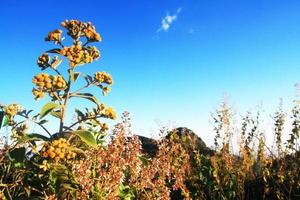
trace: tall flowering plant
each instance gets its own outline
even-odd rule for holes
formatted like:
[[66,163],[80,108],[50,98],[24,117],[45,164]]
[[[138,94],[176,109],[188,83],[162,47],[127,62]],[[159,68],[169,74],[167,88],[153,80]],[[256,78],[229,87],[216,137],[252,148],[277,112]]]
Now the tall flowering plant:
[[[32,110],[27,111],[17,104],[4,105],[0,105],[0,125],[10,128],[12,135],[12,148],[8,148],[0,155],[7,155],[10,162],[18,169],[26,170],[30,169],[26,174],[26,179],[23,186],[28,189],[21,192],[18,184],[15,185],[15,190],[10,186],[3,184],[0,187],[0,191],[6,196],[20,197],[23,195],[32,196],[63,192],[66,198],[73,194],[65,190],[71,191],[76,189],[76,182],[75,178],[71,176],[70,170],[72,167],[72,163],[85,157],[85,150],[92,148],[97,149],[103,140],[104,136],[109,129],[107,124],[99,119],[116,119],[116,114],[112,107],[107,107],[96,98],[92,93],[88,93],[83,90],[94,86],[99,88],[104,96],[110,91],[110,87],[113,83],[112,77],[105,71],[96,72],[92,75],[84,74],[79,71],[80,67],[86,64],[94,62],[100,58],[100,53],[96,46],[91,45],[97,42],[101,42],[101,38],[100,34],[96,32],[96,28],[90,22],[86,23],[75,20],[65,20],[61,24],[67,35],[71,40],[71,46],[64,45],[65,41],[63,35],[63,31],[59,29],[49,32],[45,40],[55,44],[56,48],[50,49],[37,58],[37,66],[43,71],[33,77],[32,82],[34,85],[32,92],[35,100],[39,100],[47,97],[51,100],[46,103],[38,114],[32,115]],[[77,98],[89,100],[94,106],[86,110],[75,109],[76,118],[70,125],[66,121],[67,111],[70,101]],[[51,130],[46,127],[49,117],[53,117],[59,120],[58,126],[51,129]],[[29,123],[40,127],[44,133],[30,133]],[[2,177],[1,183],[10,178],[14,179],[14,173]],[[78,86],[80,77],[86,81],[84,85]],[[42,183],[35,185],[34,182]],[[64,60],[67,64],[63,66]],[[35,170],[33,174],[33,167]]]

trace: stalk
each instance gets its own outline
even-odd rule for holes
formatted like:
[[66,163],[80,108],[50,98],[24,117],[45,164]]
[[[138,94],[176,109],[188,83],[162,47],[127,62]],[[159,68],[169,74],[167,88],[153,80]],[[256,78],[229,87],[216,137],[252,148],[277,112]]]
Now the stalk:
[[70,95],[71,80],[70,76],[72,75],[69,74],[68,82],[67,84],[67,88],[65,94],[66,94],[64,102],[61,108],[61,116],[60,121],[59,134],[58,134],[60,138],[63,135],[63,131],[65,116],[67,105],[69,101]]

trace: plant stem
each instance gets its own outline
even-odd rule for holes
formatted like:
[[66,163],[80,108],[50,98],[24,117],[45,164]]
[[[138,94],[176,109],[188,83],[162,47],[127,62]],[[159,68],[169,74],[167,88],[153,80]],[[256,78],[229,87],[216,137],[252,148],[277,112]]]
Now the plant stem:
[[58,75],[62,75],[61,74],[58,70],[51,67],[51,69],[53,69]]
[[69,73],[69,80],[68,78],[67,88],[65,94],[66,94],[64,103],[61,109],[61,113],[60,124],[58,136],[61,137],[63,133],[63,128],[64,124],[65,114],[67,106],[70,96],[71,80],[71,76]]
[[79,120],[77,121],[68,127],[68,129],[70,129],[74,126],[82,122],[89,120],[96,119],[102,117],[104,117],[104,115],[96,115],[96,116],[84,118],[85,119]]
[[75,95],[80,91],[84,89],[89,87],[95,83],[95,81],[92,82],[78,89],[71,94],[71,95]]

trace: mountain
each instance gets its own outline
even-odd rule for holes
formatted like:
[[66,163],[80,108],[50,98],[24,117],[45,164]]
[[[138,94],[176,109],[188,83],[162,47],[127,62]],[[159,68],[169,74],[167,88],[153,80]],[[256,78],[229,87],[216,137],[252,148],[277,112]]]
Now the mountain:
[[[173,130],[168,132],[168,133],[163,139],[167,140],[171,140],[174,142],[178,142],[190,153],[197,151],[205,155],[213,155],[214,151],[207,147],[204,141],[196,134],[191,130],[185,127],[174,128]],[[149,155],[150,157],[154,157],[156,155],[158,148],[158,143],[155,139],[149,138],[142,136],[138,136],[141,142],[142,146],[142,152]]]

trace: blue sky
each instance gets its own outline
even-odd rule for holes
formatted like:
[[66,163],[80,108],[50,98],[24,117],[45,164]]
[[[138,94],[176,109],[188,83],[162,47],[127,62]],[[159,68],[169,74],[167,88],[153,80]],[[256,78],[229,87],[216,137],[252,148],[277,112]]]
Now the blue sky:
[[[40,71],[36,64],[36,58],[44,51],[54,46],[43,41],[49,31],[59,28],[60,22],[66,19],[77,19],[83,21],[91,21],[104,40],[96,46],[101,50],[102,58],[97,62],[79,68],[84,72],[89,73],[105,70],[112,74],[115,81],[112,91],[107,97],[102,98],[99,90],[99,99],[115,107],[119,114],[126,110],[132,113],[134,131],[143,135],[155,135],[157,128],[163,125],[187,126],[192,129],[208,143],[212,144],[212,129],[209,121],[210,115],[219,104],[224,94],[229,95],[229,101],[241,113],[262,103],[266,112],[274,110],[279,103],[279,98],[283,98],[284,105],[290,106],[295,98],[296,93],[294,85],[300,80],[300,1],[254,0],[249,1],[231,0],[197,0],[115,1],[96,1],[85,4],[80,1],[62,1],[58,2],[48,1],[7,1],[1,0],[0,23],[0,52],[1,66],[0,81],[0,103],[20,102],[27,108],[37,109],[47,101],[34,102],[31,92],[32,87],[31,78]],[[83,105],[87,102],[73,102],[77,106]]]

